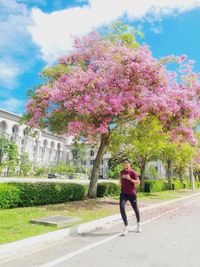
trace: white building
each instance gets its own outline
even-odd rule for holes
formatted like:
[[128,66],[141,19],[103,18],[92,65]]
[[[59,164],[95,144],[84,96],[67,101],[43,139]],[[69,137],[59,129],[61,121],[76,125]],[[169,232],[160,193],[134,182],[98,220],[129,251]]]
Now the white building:
[[[20,153],[27,152],[28,156],[32,163],[36,166],[53,166],[61,161],[65,163],[69,163],[73,160],[71,150],[71,148],[73,137],[63,137],[55,135],[45,131],[40,131],[36,129],[30,131],[28,127],[24,124],[20,123],[21,118],[19,115],[0,109],[0,135],[6,136],[9,140],[14,141],[17,145]],[[84,163],[85,167],[90,168],[93,166],[94,160],[96,155],[95,151],[88,147],[86,153],[86,159]],[[103,178],[107,178],[109,154],[106,154],[102,162],[100,173],[103,177]]]

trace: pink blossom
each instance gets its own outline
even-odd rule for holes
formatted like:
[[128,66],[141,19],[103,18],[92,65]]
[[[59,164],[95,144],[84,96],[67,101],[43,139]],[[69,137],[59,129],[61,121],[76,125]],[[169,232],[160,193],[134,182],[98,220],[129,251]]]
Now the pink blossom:
[[[102,38],[95,31],[80,39],[76,37],[75,42],[74,49],[69,55],[63,56],[58,63],[71,66],[71,71],[63,75],[57,80],[53,81],[51,85],[42,86],[36,90],[36,98],[28,101],[27,106],[27,111],[31,118],[29,123],[32,125],[45,118],[49,118],[46,124],[50,123],[51,116],[59,110],[61,117],[66,118],[66,127],[71,134],[81,134],[85,136],[94,136],[105,133],[109,131],[109,123],[121,121],[125,118],[135,121],[143,120],[147,115],[152,114],[157,116],[166,130],[171,131],[172,137],[181,136],[189,139],[193,139],[192,127],[195,120],[199,118],[199,101],[200,93],[199,74],[194,73],[192,69],[193,61],[187,61],[185,55],[178,57],[171,55],[160,61],[153,57],[151,52],[148,46],[141,46],[135,49],[129,48],[120,42],[112,43],[108,40]],[[179,64],[179,68],[176,72],[168,71],[162,62],[166,63],[175,62]],[[70,120],[68,114],[70,114]]]

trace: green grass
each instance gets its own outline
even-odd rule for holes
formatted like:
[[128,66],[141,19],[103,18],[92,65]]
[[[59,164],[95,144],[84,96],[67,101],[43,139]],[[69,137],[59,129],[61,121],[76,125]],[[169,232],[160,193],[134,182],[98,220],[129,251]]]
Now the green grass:
[[[17,208],[4,210],[0,210],[0,244],[11,242],[25,238],[57,230],[56,226],[49,226],[29,223],[30,219],[50,216],[55,215],[60,215],[72,217],[77,217],[81,219],[81,221],[75,224],[82,223],[101,218],[115,214],[119,213],[119,209],[118,202],[119,196],[114,197],[102,199],[93,199],[81,201],[77,201],[61,204],[49,205],[33,207],[21,208]],[[165,201],[184,196],[191,194],[192,190],[185,189],[181,190],[165,191],[154,193],[138,193],[138,200],[145,203],[145,202],[154,203]],[[196,190],[197,193],[200,190]]]
[[158,200],[165,201],[181,197],[191,194],[191,190],[185,189],[187,190],[182,189],[184,190],[169,190],[157,192],[149,193],[138,193],[138,198],[140,198],[142,200]]
[[[191,189],[183,189],[181,190],[169,190],[157,192],[149,193],[141,192],[137,193],[137,196],[139,200],[144,200],[148,201],[151,200],[155,201],[159,200],[161,201],[165,201],[181,197],[188,195],[192,193]],[[116,197],[112,197],[115,199],[119,199],[119,197],[117,195]]]
[[34,224],[30,223],[30,219],[38,218],[43,217],[55,215],[59,215],[77,217],[81,219],[80,223],[86,222],[118,213],[119,211],[118,205],[106,205],[102,201],[98,200],[91,200],[79,201],[63,204],[50,205],[35,207],[21,208],[17,208],[5,210],[0,210],[0,244],[11,242],[25,238],[56,230],[57,228],[54,226],[50,226]]

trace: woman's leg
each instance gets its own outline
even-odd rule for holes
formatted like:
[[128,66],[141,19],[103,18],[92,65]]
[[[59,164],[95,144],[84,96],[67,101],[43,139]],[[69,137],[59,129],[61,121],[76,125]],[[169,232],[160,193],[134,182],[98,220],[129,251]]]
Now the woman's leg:
[[128,226],[127,216],[125,210],[125,205],[127,201],[127,199],[125,195],[124,194],[120,194],[120,212],[125,226]]
[[137,202],[137,198],[136,195],[130,195],[129,198],[129,200],[133,209],[135,213],[138,224],[140,221],[140,215],[138,206]]

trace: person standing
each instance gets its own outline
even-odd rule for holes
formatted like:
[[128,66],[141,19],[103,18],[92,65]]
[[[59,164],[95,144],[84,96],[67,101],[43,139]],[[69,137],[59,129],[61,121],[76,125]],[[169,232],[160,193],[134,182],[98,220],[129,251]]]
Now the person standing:
[[140,184],[139,178],[137,174],[131,167],[129,159],[125,159],[123,163],[124,163],[124,169],[121,171],[120,176],[121,191],[120,198],[120,211],[125,227],[123,232],[122,235],[126,235],[131,228],[128,226],[128,222],[126,213],[125,208],[126,202],[129,201],[135,213],[137,221],[137,232],[141,232],[140,218],[140,214],[137,202],[136,187],[136,186]]

